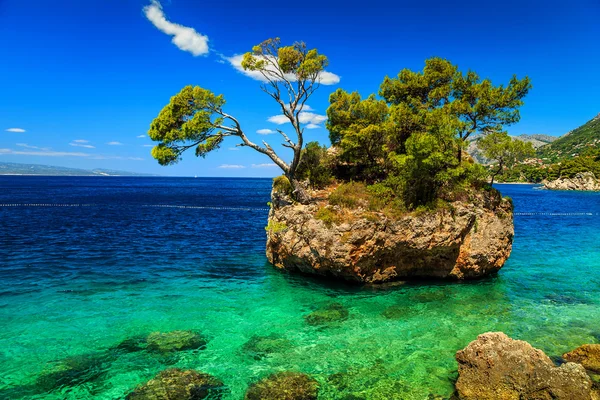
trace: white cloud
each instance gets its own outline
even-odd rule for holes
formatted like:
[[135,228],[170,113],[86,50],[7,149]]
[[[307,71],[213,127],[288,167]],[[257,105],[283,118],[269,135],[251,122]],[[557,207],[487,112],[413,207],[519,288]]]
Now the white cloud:
[[36,146],[32,146],[24,143],[16,143],[16,146],[22,147],[30,149],[33,149],[45,151],[49,151],[52,149],[48,148],[44,148]]
[[145,138],[148,136],[144,134],[140,134],[142,135],[138,135],[137,138]]
[[112,141],[105,144],[113,146],[119,146],[123,145],[123,143],[116,141]]
[[228,164],[223,164],[218,167],[218,168],[225,169],[242,169],[246,167],[242,165]]
[[8,132],[17,133],[22,133],[26,132],[26,130],[21,128],[9,128],[4,131]]
[[88,157],[91,155],[87,153],[73,152],[64,152],[48,150],[30,151],[20,151],[9,149],[0,149],[0,154],[21,155],[37,156],[60,157]]
[[142,147],[154,147],[154,145],[150,144],[146,144],[142,145]]
[[277,167],[277,165],[273,163],[264,163],[262,164],[252,164],[252,168],[266,168]]
[[157,28],[164,33],[173,37],[172,42],[180,49],[191,53],[195,56],[204,55],[209,52],[208,43],[208,37],[197,32],[195,29],[170,22],[166,18],[161,5],[157,0],[152,0],[150,5],[146,6],[143,10],[148,20]]
[[[312,125],[317,125],[327,120],[327,117],[324,115],[314,114],[316,113],[302,111],[299,115],[299,119],[300,123]],[[268,117],[268,121],[280,125],[291,122],[286,116],[282,115],[278,115],[274,116]],[[315,129],[312,127],[308,129]]]
[[308,129],[317,129],[321,128],[321,125],[310,123],[305,127]]
[[267,135],[276,133],[276,132],[270,129],[260,129],[256,131],[256,132],[261,135]]
[[88,142],[89,141],[81,140],[77,140],[70,143],[68,144],[71,146],[75,147],[79,147],[91,149],[95,148],[95,146],[87,144],[84,144]]
[[229,147],[228,150],[233,151],[239,151],[239,148],[237,147]]
[[[229,62],[231,66],[241,73],[253,79],[258,80],[262,82],[266,82],[267,80],[261,72],[255,71],[244,70],[242,66],[243,55],[239,54],[231,57],[227,57],[223,56],[224,59]],[[333,85],[339,83],[340,77],[332,72],[324,71],[319,74],[318,79],[319,82],[324,85]],[[285,78],[292,82],[296,81],[295,75],[291,74],[285,74]],[[275,67],[269,66],[266,71],[275,71]]]

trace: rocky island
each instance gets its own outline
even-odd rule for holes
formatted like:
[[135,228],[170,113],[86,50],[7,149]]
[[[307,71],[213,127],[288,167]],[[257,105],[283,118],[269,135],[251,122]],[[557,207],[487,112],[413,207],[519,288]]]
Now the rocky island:
[[544,188],[551,190],[566,190],[589,191],[600,191],[600,180],[598,180],[593,172],[587,171],[589,172],[581,172],[577,173],[572,177],[563,177],[550,181],[543,181]]
[[[272,264],[281,269],[325,276],[363,283],[378,283],[415,277],[461,279],[476,278],[498,272],[510,254],[513,237],[513,212],[510,200],[504,199],[495,191],[484,191],[474,194],[469,201],[456,200],[437,210],[418,213],[410,212],[395,216],[384,212],[368,211],[368,204],[362,204],[352,209],[332,204],[325,198],[306,205],[295,203],[275,186],[272,193],[272,204],[267,232],[267,257]],[[314,195],[331,195],[326,190]]]

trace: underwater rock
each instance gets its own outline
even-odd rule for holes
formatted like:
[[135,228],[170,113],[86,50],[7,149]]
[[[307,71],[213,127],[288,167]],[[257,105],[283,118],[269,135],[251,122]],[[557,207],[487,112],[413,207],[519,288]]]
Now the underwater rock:
[[64,386],[73,386],[97,379],[105,373],[110,364],[115,358],[110,354],[89,354],[73,356],[51,363],[41,372],[36,381],[36,386],[45,391],[49,391]]
[[439,290],[434,290],[420,291],[411,295],[410,299],[415,302],[422,303],[444,301],[448,298],[448,294],[442,289],[437,289]]
[[563,355],[563,358],[568,361],[580,364],[586,369],[596,373],[600,373],[600,344],[585,344],[572,351]]
[[147,346],[146,337],[144,336],[140,336],[138,337],[128,338],[124,340],[117,345],[111,348],[118,351],[122,351],[128,353],[132,353],[141,351],[145,350]]
[[251,385],[247,391],[245,396],[245,400],[316,400],[318,395],[319,385],[316,380],[303,373],[291,372],[279,372],[271,375]]
[[220,399],[225,389],[223,382],[208,374],[192,370],[183,370],[175,368],[162,371],[152,379],[146,383],[138,387],[125,398],[128,400],[186,400],[215,399]]
[[392,305],[384,310],[381,315],[388,319],[402,319],[413,316],[418,312],[412,307],[401,305]]
[[314,311],[309,314],[304,316],[305,321],[310,325],[324,325],[336,322],[340,322],[345,320],[348,318],[349,314],[348,310],[340,303],[333,303],[323,308]]
[[252,336],[243,346],[243,351],[252,356],[255,360],[259,360],[268,356],[274,353],[279,353],[284,351],[291,346],[291,342],[288,340],[275,335],[269,335],[267,336]]
[[491,332],[480,335],[464,349],[457,352],[456,356],[459,366],[456,387],[459,400],[519,400],[523,399],[540,400],[590,400],[595,399],[592,389],[592,382],[582,366],[574,363],[568,362],[558,367],[540,350],[533,348],[528,342],[512,339],[501,332]]
[[199,334],[193,331],[187,330],[178,330],[164,333],[158,332],[152,333],[146,337],[147,349],[148,351],[162,354],[186,350],[200,349],[205,348],[207,341]]
[[[362,283],[380,283],[411,278],[445,278],[454,280],[484,277],[497,272],[504,264],[511,252],[514,233],[512,201],[503,199],[497,191],[479,191],[474,193],[469,201],[454,201],[445,209],[421,213],[409,213],[393,218],[379,212],[367,212],[360,208],[343,210],[344,221],[323,221],[317,217],[317,212],[328,205],[313,203],[304,205],[296,203],[286,205],[273,201],[269,216],[269,226],[279,227],[267,231],[267,258],[277,269],[331,277]],[[273,199],[280,195],[274,187],[272,194]],[[329,206],[334,214],[338,212],[334,207]]]

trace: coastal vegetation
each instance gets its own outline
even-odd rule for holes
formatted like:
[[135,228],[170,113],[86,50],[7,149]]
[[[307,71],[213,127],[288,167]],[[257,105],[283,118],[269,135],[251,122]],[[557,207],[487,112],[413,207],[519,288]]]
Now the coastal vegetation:
[[[370,207],[394,207],[407,210],[438,203],[438,199],[451,200],[454,194],[482,186],[487,172],[464,153],[471,135],[502,137],[505,127],[520,120],[519,109],[531,86],[529,79],[513,76],[507,85],[496,85],[471,70],[464,72],[447,60],[436,57],[426,60],[423,71],[401,70],[397,77],[385,77],[377,93],[364,98],[357,92],[352,93],[339,89],[330,95],[327,124],[331,148],[315,142],[304,144],[304,130],[301,115],[306,102],[319,87],[320,77],[328,63],[327,57],[301,43],[284,47],[277,38],[264,41],[243,56],[242,68],[259,73],[264,79],[260,89],[273,99],[291,124],[294,136],[278,130],[284,141],[282,145],[292,151],[291,162],[286,162],[265,140],[261,146],[251,141],[243,130],[240,121],[225,112],[225,98],[200,87],[185,86],[163,109],[151,125],[148,136],[160,143],[152,149],[152,154],[162,166],[177,163],[186,150],[194,148],[197,156],[205,157],[208,153],[219,148],[225,138],[233,136],[241,140],[238,146],[246,146],[268,156],[283,171],[294,201],[306,205],[311,199],[302,180],[315,190],[335,183],[350,184],[339,186],[330,200],[349,207],[358,204],[346,195],[358,188],[376,201],[370,201]],[[509,163],[519,157],[521,149],[512,145],[503,147],[503,158]]]

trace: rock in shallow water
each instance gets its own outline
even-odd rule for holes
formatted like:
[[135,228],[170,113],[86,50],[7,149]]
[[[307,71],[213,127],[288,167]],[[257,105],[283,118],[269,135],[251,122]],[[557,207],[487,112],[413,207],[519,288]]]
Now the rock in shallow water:
[[114,361],[114,356],[109,353],[94,353],[74,356],[50,363],[45,367],[36,380],[36,386],[42,390],[49,391],[66,386],[73,386],[98,379],[106,372],[112,361]]
[[174,368],[162,371],[151,380],[137,388],[125,398],[128,400],[189,400],[212,399],[220,399],[225,389],[223,383],[211,375],[192,370],[183,370]]
[[147,351],[163,354],[179,351],[187,350],[200,349],[204,348],[206,346],[207,342],[201,335],[193,331],[187,330],[183,330],[179,331],[173,331],[164,333],[158,332],[151,333],[146,339],[147,347]]
[[269,376],[261,380],[250,386],[245,396],[245,400],[316,400],[318,395],[319,386],[317,381],[305,374],[294,372],[280,372]]
[[457,352],[456,356],[459,366],[459,377],[455,385],[460,400],[597,400],[592,390],[592,382],[581,365],[569,362],[558,367],[540,350],[533,348],[528,342],[511,339],[502,332],[481,334],[464,349]]
[[310,325],[324,325],[336,322],[340,322],[346,320],[349,315],[349,311],[341,304],[337,303],[333,303],[325,307],[314,311],[304,317],[306,322]]
[[[474,193],[471,200],[451,202],[448,208],[420,214],[410,213],[392,219],[382,213],[371,212],[367,214],[361,209],[345,210],[348,221],[328,223],[316,217],[323,205],[280,204],[274,201],[269,215],[269,225],[280,228],[267,230],[267,258],[276,268],[364,283],[378,283],[419,277],[460,279],[477,278],[497,272],[504,264],[511,251],[514,233],[512,204],[510,200],[501,198],[497,191]],[[280,196],[274,188],[272,198]]]
[[243,351],[254,358],[256,360],[260,360],[272,354],[283,352],[291,346],[291,342],[284,338],[274,335],[269,335],[267,336],[253,336],[243,345]]
[[600,373],[600,344],[585,344],[570,352],[563,355],[564,359],[570,362],[574,362],[582,365],[586,369],[596,373]]

